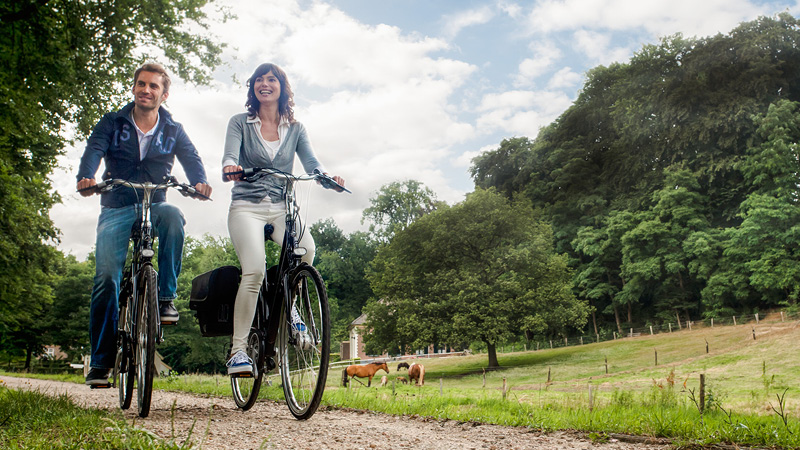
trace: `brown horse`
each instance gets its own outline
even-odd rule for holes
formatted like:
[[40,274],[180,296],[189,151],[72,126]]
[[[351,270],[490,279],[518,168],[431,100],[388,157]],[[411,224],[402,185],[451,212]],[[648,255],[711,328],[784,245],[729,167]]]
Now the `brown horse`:
[[406,362],[400,362],[397,367],[397,371],[398,371],[402,368],[408,369],[409,368],[409,364]]
[[343,372],[343,386],[346,386],[349,380],[348,377],[368,378],[368,387],[371,386],[371,380],[378,370],[384,370],[388,375],[389,371],[387,364],[384,362],[374,362],[363,365],[349,365]]
[[425,369],[423,365],[416,363],[412,363],[408,370],[409,380],[416,380],[416,384],[422,386],[424,385],[424,381]]

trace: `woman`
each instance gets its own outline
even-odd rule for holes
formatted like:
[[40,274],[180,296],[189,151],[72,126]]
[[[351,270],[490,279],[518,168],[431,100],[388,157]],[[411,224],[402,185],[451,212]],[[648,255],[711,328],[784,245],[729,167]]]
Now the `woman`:
[[[310,173],[317,169],[326,174],[320,162],[316,158],[303,125],[293,118],[293,93],[284,71],[276,65],[267,63],[259,66],[248,81],[247,112],[234,115],[229,121],[224,149],[223,170],[225,179],[236,181],[232,191],[232,202],[229,210],[228,223],[230,236],[242,268],[242,278],[236,297],[231,355],[226,364],[229,374],[253,372],[253,363],[246,353],[246,341],[254,316],[259,290],[265,276],[264,228],[266,224],[273,224],[272,239],[281,246],[285,229],[284,182],[275,177],[265,176],[251,183],[241,181],[241,174],[242,168],[269,167],[291,173],[295,156],[298,156],[306,172]],[[312,264],[315,253],[315,245],[311,234],[305,232],[298,243],[308,251],[301,261]],[[333,179],[343,186],[345,181],[336,175]],[[302,332],[305,326],[298,320],[297,328]]]

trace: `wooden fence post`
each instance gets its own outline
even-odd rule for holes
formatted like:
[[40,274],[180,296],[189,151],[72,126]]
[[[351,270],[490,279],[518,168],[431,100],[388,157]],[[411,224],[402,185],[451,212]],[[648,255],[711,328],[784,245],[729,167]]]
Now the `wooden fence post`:
[[708,339],[705,339],[706,347],[706,352],[708,355],[709,351],[709,344],[707,340]]
[[393,379],[392,382],[392,394],[395,395],[395,391],[396,379]]
[[553,344],[552,340],[549,340],[551,350],[553,348]]
[[485,388],[486,382],[486,371],[484,367],[483,372],[483,386],[481,387]]
[[440,378],[440,396],[444,395],[443,394],[443,378]]
[[583,345],[583,336],[581,336],[580,339],[580,345]]
[[590,382],[589,385],[589,410],[592,411],[593,409],[593,399],[592,386]]
[[714,325],[714,318],[711,318],[711,326],[713,329]]
[[733,321],[735,327],[737,324],[736,320],[736,316],[733,316]]
[[780,312],[781,316],[781,322],[784,322],[784,312],[782,311]]
[[759,313],[756,313],[755,316],[756,322],[758,325],[759,321]]
[[688,320],[687,321],[687,325],[690,332],[692,329],[692,322]]
[[605,358],[605,373],[608,374],[608,364],[607,355]]
[[752,331],[752,335],[754,340],[756,340],[756,336],[755,329],[753,326]]
[[630,328],[630,337],[633,337],[633,328]]
[[507,391],[506,377],[503,377],[503,382],[502,397],[504,401],[506,399]]
[[655,365],[657,366],[658,364],[657,349],[654,349]]
[[548,385],[551,381],[551,369],[552,368],[548,367],[547,383]]
[[703,413],[705,404],[705,374],[700,374],[699,403],[699,407],[701,414]]
[[653,333],[653,329],[652,325],[649,326],[650,330],[650,334],[651,336],[655,333]]
[[670,334],[672,331],[672,327],[670,322],[669,324],[669,330]]

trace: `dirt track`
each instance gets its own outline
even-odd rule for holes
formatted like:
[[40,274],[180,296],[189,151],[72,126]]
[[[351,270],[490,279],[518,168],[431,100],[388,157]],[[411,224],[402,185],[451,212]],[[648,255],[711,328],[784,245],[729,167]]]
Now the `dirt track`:
[[[542,434],[528,429],[395,416],[375,413],[338,410],[320,410],[308,421],[296,421],[283,404],[265,401],[259,402],[248,412],[237,411],[231,398],[210,398],[175,392],[155,391],[150,416],[146,419],[137,418],[135,403],[123,414],[126,418],[166,439],[174,438],[179,445],[189,438],[194,448],[213,449],[381,449],[437,449],[494,449],[498,450],[527,449],[545,450],[574,449],[630,450],[635,449],[669,449],[666,445],[624,442],[613,439],[605,443],[595,443],[576,434],[562,432]],[[9,388],[35,390],[54,395],[66,393],[78,404],[87,407],[116,410],[118,404],[117,389],[93,390],[79,384],[2,376],[0,380]],[[171,427],[174,403],[174,437]],[[194,431],[188,435],[194,423]]]

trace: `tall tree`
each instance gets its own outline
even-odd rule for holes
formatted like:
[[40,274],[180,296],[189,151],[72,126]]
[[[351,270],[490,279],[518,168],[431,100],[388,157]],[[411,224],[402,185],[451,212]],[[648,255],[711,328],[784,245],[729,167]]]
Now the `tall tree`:
[[[573,297],[565,258],[553,253],[551,229],[536,218],[527,201],[511,202],[493,190],[477,189],[460,204],[426,215],[395,236],[387,246],[380,249],[370,279],[378,300],[367,306],[369,326],[374,332],[365,338],[368,348],[395,348],[403,343],[417,349],[431,343],[451,345],[483,341],[488,347],[489,366],[498,367],[496,346],[521,335],[562,336],[586,323],[589,307]],[[387,340],[392,334],[388,326],[394,326],[396,338]]]
[[417,180],[407,180],[402,182],[395,182],[382,186],[376,195],[370,199],[371,205],[362,212],[362,224],[365,220],[370,223],[369,230],[372,235],[381,242],[388,242],[394,234],[406,228],[417,219],[443,205],[443,202],[438,201],[434,192]]
[[57,257],[51,249],[58,233],[49,217],[49,208],[61,199],[53,192],[49,177],[66,143],[84,137],[104,112],[120,106],[128,96],[134,68],[155,54],[183,79],[199,83],[208,82],[212,69],[220,63],[221,46],[207,31],[209,21],[204,11],[209,0],[162,1],[104,0],[2,0],[0,4],[0,160],[0,274],[0,333],[15,329],[49,304],[51,297],[47,289],[28,289],[46,281]]

